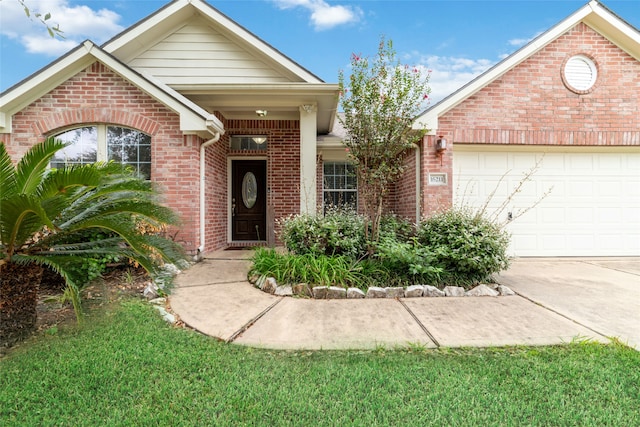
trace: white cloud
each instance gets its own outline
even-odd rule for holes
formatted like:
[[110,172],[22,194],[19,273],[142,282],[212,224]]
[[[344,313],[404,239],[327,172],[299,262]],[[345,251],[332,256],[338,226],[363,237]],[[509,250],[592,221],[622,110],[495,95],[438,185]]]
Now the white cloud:
[[[17,1],[9,0],[0,0],[0,34],[16,40],[24,46],[27,52],[52,56],[59,56],[86,39],[90,39],[98,44],[100,44],[125,29],[118,23],[122,17],[116,13],[107,9],[94,10],[85,5],[71,5],[65,0],[32,0],[26,3],[30,8],[32,19],[27,18],[23,9]],[[33,15],[37,13],[45,14],[50,13],[52,17],[46,22],[53,27],[58,26],[63,33],[64,39],[50,37],[45,26]]]
[[540,31],[536,33],[536,34],[529,38],[517,38],[508,40],[508,44],[512,46],[519,47],[523,46],[527,44],[536,38],[544,32]]
[[332,6],[323,0],[274,0],[274,2],[280,9],[289,9],[299,7],[306,9],[311,12],[310,19],[315,29],[319,31],[329,29],[341,25],[359,21],[362,15],[362,11],[359,8],[351,6],[335,5]]
[[447,57],[431,55],[432,56],[423,56],[419,61],[420,66],[426,69],[430,70],[430,75],[429,86],[431,87],[430,102],[431,106],[454,92],[493,66],[496,63],[487,59],[477,59],[458,57]]

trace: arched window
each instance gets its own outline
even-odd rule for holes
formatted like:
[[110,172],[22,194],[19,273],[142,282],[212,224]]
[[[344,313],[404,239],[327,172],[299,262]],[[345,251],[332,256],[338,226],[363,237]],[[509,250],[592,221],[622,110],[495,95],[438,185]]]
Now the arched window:
[[71,143],[71,145],[57,152],[50,163],[51,167],[60,167],[66,165],[92,163],[98,161],[112,161],[132,167],[141,178],[151,179],[151,136],[130,128],[107,125],[94,125],[76,128],[63,132],[55,137],[61,141]]

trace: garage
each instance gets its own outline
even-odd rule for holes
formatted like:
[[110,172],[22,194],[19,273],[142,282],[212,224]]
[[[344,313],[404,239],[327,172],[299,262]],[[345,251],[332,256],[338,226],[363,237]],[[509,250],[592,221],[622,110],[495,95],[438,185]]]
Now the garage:
[[[455,144],[453,158],[453,181],[454,203],[480,209],[486,206],[486,213],[505,223],[512,236],[510,252],[516,256],[640,256],[640,150],[636,147],[528,147],[520,146],[506,147],[467,145]],[[530,179],[524,182],[517,193],[509,197],[530,172]]]

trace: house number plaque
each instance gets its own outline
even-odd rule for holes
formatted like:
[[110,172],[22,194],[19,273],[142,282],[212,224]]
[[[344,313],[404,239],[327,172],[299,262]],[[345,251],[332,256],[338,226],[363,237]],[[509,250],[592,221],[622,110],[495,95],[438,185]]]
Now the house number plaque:
[[431,185],[447,185],[448,180],[447,178],[447,174],[445,173],[430,173],[428,176],[428,184]]

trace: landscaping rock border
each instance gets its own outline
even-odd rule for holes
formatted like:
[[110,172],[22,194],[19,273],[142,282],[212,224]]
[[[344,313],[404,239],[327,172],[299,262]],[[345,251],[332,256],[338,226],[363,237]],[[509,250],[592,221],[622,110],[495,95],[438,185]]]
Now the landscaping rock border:
[[300,283],[292,286],[284,285],[278,285],[274,277],[254,277],[249,278],[250,283],[264,292],[278,296],[294,296],[315,299],[353,299],[376,298],[405,298],[428,297],[487,297],[510,296],[517,294],[505,285],[491,284],[480,284],[467,292],[463,287],[453,286],[446,286],[442,290],[432,285],[413,285],[406,287],[389,287],[385,288],[373,286],[369,287],[366,292],[358,288],[345,288],[334,286],[311,286],[305,283]]

